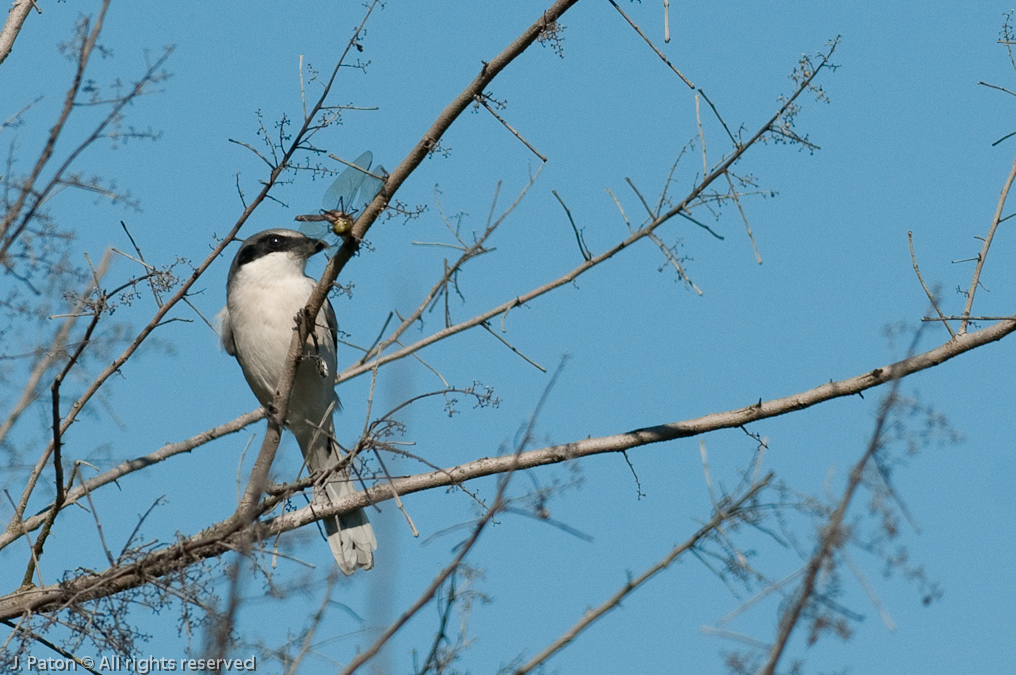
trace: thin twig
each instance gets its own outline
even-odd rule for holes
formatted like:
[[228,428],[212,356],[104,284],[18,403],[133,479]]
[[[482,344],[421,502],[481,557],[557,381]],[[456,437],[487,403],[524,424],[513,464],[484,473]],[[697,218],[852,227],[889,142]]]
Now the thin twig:
[[1016,93],[1013,92],[1006,88],[981,81],[978,81],[977,84],[983,86],[1001,91],[1007,93],[1016,97]]
[[709,468],[708,453],[706,444],[704,440],[699,441],[700,456],[703,468],[705,480],[710,499],[711,504],[715,510],[717,504],[717,500],[714,491]]
[[[138,256],[138,262],[150,271],[155,271],[154,267],[146,263],[142,252],[123,220],[120,223],[123,230],[127,236]],[[149,285],[157,305],[161,306],[162,302],[160,293],[156,286],[154,278],[149,278]],[[121,254],[127,257],[126,254]],[[119,252],[114,249],[114,251]]]
[[693,436],[723,428],[736,428],[752,422],[801,410],[830,399],[849,396],[937,365],[968,351],[1001,339],[1016,330],[1016,316],[979,331],[962,334],[934,349],[838,382],[827,382],[813,389],[786,397],[685,421],[645,428],[611,436],[581,439],[569,443],[498,457],[488,457],[447,469],[396,479],[390,485],[379,485],[347,496],[312,511],[307,507],[278,516],[264,523],[254,521],[245,532],[234,533],[222,522],[193,537],[181,539],[170,547],[154,551],[138,561],[99,573],[83,573],[51,586],[12,594],[0,599],[0,619],[13,619],[28,611],[45,611],[62,606],[71,599],[78,601],[103,597],[150,582],[155,578],[186,568],[198,560],[216,556],[229,549],[222,544],[241,537],[268,538],[296,529],[321,518],[343,514],[389,499],[393,489],[401,495],[438,487],[455,486],[473,478],[568,461],[580,457],[625,450],[644,445]]
[[[45,586],[42,576],[41,567],[38,560],[34,543],[32,541],[23,521],[19,525],[28,545],[30,554],[30,569],[34,568],[38,577],[40,587]],[[13,508],[16,508],[9,493],[5,488],[4,493]],[[22,588],[26,587],[30,584],[31,580],[29,577],[28,581],[23,581]]]
[[679,71],[642,31],[613,0],[608,0],[614,7],[653,50],[664,63],[690,88],[694,90],[695,86]]
[[103,528],[90,492],[87,488],[82,474],[79,470],[80,463],[88,464],[82,461],[76,464],[75,469],[81,488],[85,491],[85,495],[89,505],[89,511],[93,517],[101,544],[108,561],[111,566],[115,564],[114,559],[107,545],[104,535]]
[[945,316],[941,317],[922,317],[922,321],[926,322],[931,321],[957,321],[962,320],[965,318],[970,321],[1016,321],[1016,316],[971,316],[967,317],[961,316]]
[[545,374],[547,372],[546,368],[540,365],[528,357],[510,343],[504,338],[493,330],[487,322],[483,322],[481,326],[508,348],[527,362]]
[[695,109],[697,126],[700,142],[700,146],[702,158],[703,170],[702,174],[703,178],[709,174],[708,170],[706,146],[701,120],[700,109],[700,97],[698,93],[695,94]]
[[739,147],[739,143],[732,133],[720,114],[716,107],[701,88],[696,89],[710,107],[723,127],[732,143],[735,148]]
[[[412,519],[406,510],[397,492],[392,488],[391,493],[396,505],[409,525],[412,534],[414,538],[419,537],[419,532]],[[387,480],[387,485],[391,487],[392,478],[383,460],[381,453],[376,452],[375,455]]]
[[853,560],[851,556],[844,550],[840,550],[839,554],[845,562],[859,583],[865,591],[873,605],[879,613],[887,629],[891,631],[895,632],[897,625],[879,598],[876,591],[872,585],[868,582],[863,573]]
[[328,576],[326,589],[321,602],[317,610],[311,619],[311,623],[306,632],[299,651],[293,660],[290,666],[287,670],[287,675],[296,675],[299,671],[299,667],[306,655],[310,652],[313,642],[314,637],[323,620],[325,612],[332,603],[332,595],[336,580],[336,573],[334,569]]
[[[446,328],[401,349],[383,356],[380,365],[398,360],[451,335],[473,327],[495,316],[505,314],[510,310],[563,285],[570,283],[590,269],[629,247],[641,238],[646,237],[665,222],[678,215],[688,219],[707,230],[719,239],[723,238],[706,226],[693,219],[685,211],[704,191],[708,186],[726,172],[741,156],[770,130],[772,126],[810,85],[827,64],[837,45],[835,41],[810,75],[801,81],[793,94],[785,99],[777,112],[746,142],[740,145],[690,192],[682,201],[615,246],[583,263],[564,275],[524,294],[513,298],[470,319],[451,327]],[[345,381],[369,371],[371,367],[362,361],[338,374],[337,382]],[[342,265],[353,255],[350,249],[336,265]],[[401,167],[393,172],[388,185],[400,174]],[[334,280],[326,269],[325,279],[329,279],[329,284]],[[322,290],[321,301],[325,297]],[[359,217],[366,218],[366,213]]]
[[544,163],[548,161],[548,158],[539,152],[523,137],[487,103],[483,94],[479,94],[475,96],[475,100],[487,110],[507,129]]
[[[892,385],[881,404],[879,413],[866,450],[851,472],[839,503],[823,528],[818,546],[805,568],[805,575],[792,603],[781,616],[776,638],[770,650],[766,664],[759,671],[759,675],[773,675],[792,633],[812,598],[821,571],[832,557],[844,544],[847,536],[843,529],[843,523],[848,509],[857,490],[862,484],[866,467],[883,445],[884,429],[889,423],[889,414],[896,404],[901,378],[897,375],[892,378]],[[912,355],[920,335],[920,329],[915,335],[909,351]]]
[[725,176],[730,187],[731,193],[746,227],[747,233],[752,244],[757,263],[761,265],[763,261],[760,255],[749,223],[739,198],[738,194],[730,177],[729,172]]
[[670,33],[669,10],[670,7],[669,0],[663,0],[664,12],[664,39],[665,43],[670,43]]
[[912,231],[908,231],[908,241],[912,264],[918,279],[928,298],[932,306],[938,314],[944,325],[947,329],[951,337],[955,337],[956,333],[952,329],[950,324],[946,321],[945,316],[939,307],[936,299],[924,281],[917,262],[914,250]]
[[[1001,220],[1003,209],[1010,189],[1016,177],[1016,158],[1015,158],[1009,175],[1003,186],[992,222],[977,260],[977,264],[971,282],[963,315],[967,316],[970,314],[976,290],[979,284],[981,272],[989,250],[996,230]],[[966,319],[961,322],[959,333],[966,332],[968,320]]]
[[556,190],[551,190],[552,193],[562,206],[565,211],[574,233],[583,259],[587,261],[591,259],[592,256],[585,244],[581,234],[576,225],[570,211]]
[[302,106],[304,120],[307,121],[307,116],[306,95],[304,78],[303,73],[304,55],[300,53],[298,63],[298,71],[300,90],[301,108]]
[[[717,622],[718,625],[722,625],[732,620],[773,593],[780,590],[789,583],[800,577],[804,572],[806,568],[802,567],[789,574],[782,579],[769,584],[752,598],[746,601],[726,615],[720,618]],[[771,645],[766,645],[767,648]]]

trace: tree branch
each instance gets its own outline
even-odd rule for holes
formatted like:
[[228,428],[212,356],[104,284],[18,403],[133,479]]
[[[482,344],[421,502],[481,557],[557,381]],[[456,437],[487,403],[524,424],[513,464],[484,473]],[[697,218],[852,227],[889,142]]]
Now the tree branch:
[[513,675],[525,675],[543,663],[574,640],[587,628],[604,615],[615,608],[630,594],[672,563],[681,555],[694,547],[704,538],[726,521],[739,515],[741,506],[750,500],[771,481],[773,474],[770,473],[730,504],[721,504],[724,510],[715,512],[712,518],[687,540],[674,548],[658,562],[646,570],[639,576],[628,580],[620,589],[598,607],[587,610],[583,617],[568,630],[525,664],[514,671]]
[[16,0],[12,4],[7,20],[0,32],[0,64],[2,64],[9,55],[13,47],[14,42],[19,34],[22,26],[34,4],[34,0]]
[[154,551],[136,562],[94,574],[84,574],[59,584],[12,594],[0,599],[0,619],[11,619],[27,611],[54,611],[73,603],[103,597],[147,583],[204,559],[218,556],[245,541],[270,538],[326,517],[346,513],[402,495],[433,488],[454,485],[474,478],[562,462],[585,456],[620,451],[654,443],[693,436],[720,429],[729,428],[807,408],[830,399],[849,396],[937,365],[968,351],[1001,339],[1016,330],[1015,317],[976,332],[963,334],[934,349],[839,382],[830,382],[794,395],[685,421],[644,428],[617,435],[587,439],[525,452],[477,460],[451,468],[394,480],[342,498],[324,506],[318,505],[283,514],[264,523],[254,523],[238,532],[226,521],[164,549]]
[[[793,95],[785,100],[778,111],[746,142],[735,147],[734,151],[700,182],[681,202],[602,254],[591,257],[564,275],[527,293],[520,295],[468,320],[439,331],[399,350],[380,357],[368,363],[360,363],[341,372],[337,378],[337,383],[351,379],[374,368],[403,358],[422,348],[454,334],[479,325],[498,315],[503,314],[558,287],[570,283],[587,271],[612,257],[641,239],[649,237],[660,226],[675,216],[683,215],[710,184],[725,174],[734,163],[769,131],[773,125],[794,103],[801,93],[807,90],[813,80],[828,62],[836,46],[835,41],[809,76],[801,81]],[[340,268],[355,251],[357,237],[350,237],[333,259]],[[322,300],[327,289],[335,279],[330,262],[318,287]],[[388,182],[371,205],[372,209],[389,187]],[[354,231],[366,233],[369,223],[359,230],[354,225]],[[366,211],[356,223],[360,224],[367,216]],[[404,167],[407,158],[396,172]],[[314,307],[321,307],[319,301]],[[313,308],[309,303],[308,312]],[[322,286],[327,279],[329,284]]]

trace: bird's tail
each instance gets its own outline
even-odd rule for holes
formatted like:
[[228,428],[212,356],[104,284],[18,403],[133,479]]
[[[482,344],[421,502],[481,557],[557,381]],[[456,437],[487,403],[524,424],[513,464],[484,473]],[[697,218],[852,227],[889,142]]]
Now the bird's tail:
[[[371,569],[373,565],[373,552],[377,547],[377,541],[371,525],[364,510],[360,509],[350,513],[322,519],[328,542],[339,567],[344,574],[351,575],[359,568]],[[333,432],[329,411],[329,419],[325,420],[323,428],[316,428],[309,424],[289,424],[290,428],[296,436],[310,471],[321,471],[335,465],[340,456],[340,452],[332,440]],[[356,491],[348,467],[331,475],[323,486],[315,486],[313,503],[326,506]]]
[[[353,512],[334,517],[325,518],[322,522],[326,532],[329,545],[340,569],[345,575],[351,575],[359,568],[367,570],[373,567],[373,552],[377,547],[377,541],[366,513],[362,508]],[[345,472],[337,478],[329,481],[322,490],[316,492],[324,497],[324,503],[330,503],[355,492],[355,488]]]

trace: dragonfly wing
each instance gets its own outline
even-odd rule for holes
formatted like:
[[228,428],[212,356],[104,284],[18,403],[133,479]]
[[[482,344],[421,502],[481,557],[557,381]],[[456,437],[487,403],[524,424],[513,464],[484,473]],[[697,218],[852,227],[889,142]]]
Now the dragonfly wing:
[[326,221],[306,221],[301,223],[299,231],[311,238],[318,239],[323,238],[331,232],[330,224]]
[[[359,198],[360,206],[364,207],[371,202],[380,190],[383,184],[382,180],[371,175],[364,174],[364,178],[360,187],[360,193]],[[373,173],[383,176],[387,174],[382,166],[379,165],[374,169]]]
[[[352,202],[364,179],[367,175],[364,171],[369,169],[372,159],[372,154],[369,150],[359,156],[353,163],[354,166],[347,167],[335,180],[327,190],[322,201],[324,209],[344,211],[352,209]],[[365,170],[362,171],[354,167],[359,167]]]

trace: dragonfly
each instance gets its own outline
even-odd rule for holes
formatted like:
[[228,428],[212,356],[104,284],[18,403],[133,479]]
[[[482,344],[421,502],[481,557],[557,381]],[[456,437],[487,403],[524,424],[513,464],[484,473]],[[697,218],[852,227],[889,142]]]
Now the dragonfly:
[[372,162],[373,156],[371,151],[365,151],[344,170],[327,189],[322,200],[323,209],[319,214],[299,215],[294,219],[303,223],[299,230],[312,238],[323,238],[333,235],[338,238],[348,234],[352,227],[355,215],[362,206],[369,204],[380,190],[385,180],[376,176],[387,177],[386,172],[381,165],[376,166],[373,172],[368,173]]

